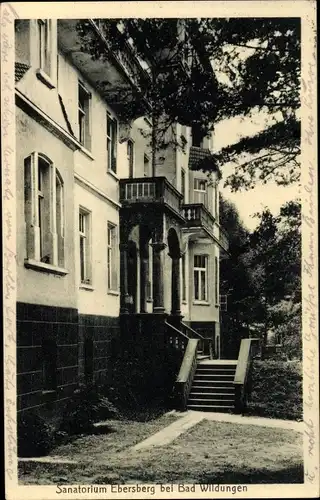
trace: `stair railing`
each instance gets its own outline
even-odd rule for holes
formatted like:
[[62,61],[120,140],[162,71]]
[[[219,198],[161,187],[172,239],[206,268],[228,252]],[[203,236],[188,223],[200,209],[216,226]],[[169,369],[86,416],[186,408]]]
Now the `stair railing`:
[[170,346],[175,348],[181,352],[184,353],[186,349],[189,340],[188,336],[166,321],[165,322],[167,329],[167,336],[166,341]]
[[195,372],[197,367],[197,354],[199,339],[188,339],[188,341],[179,373],[177,377],[174,389],[175,395],[175,405],[177,410],[184,411],[187,409],[187,405]]
[[[204,353],[208,353],[210,357],[210,359],[213,359],[213,341],[211,338],[207,338],[201,335],[200,333],[193,329],[188,325],[182,322],[181,323],[182,327],[184,328],[185,332],[189,338],[195,338],[199,340],[199,350],[200,350]],[[191,333],[186,333],[189,332]]]
[[256,351],[258,339],[250,338],[241,340],[240,348],[234,380],[235,394],[235,413],[244,413],[247,404],[248,396],[251,391],[253,357]]

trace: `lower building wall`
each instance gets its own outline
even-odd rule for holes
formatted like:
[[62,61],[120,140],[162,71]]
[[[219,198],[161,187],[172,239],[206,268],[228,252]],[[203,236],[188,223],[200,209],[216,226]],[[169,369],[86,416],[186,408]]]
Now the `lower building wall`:
[[120,331],[119,318],[96,315],[91,315],[79,314],[79,379],[86,382],[95,382],[100,383],[107,382],[112,368],[112,359],[115,354],[117,342],[120,338]]
[[[17,302],[17,401],[18,411],[34,408],[42,408],[52,407],[71,396],[78,383],[78,313],[76,309],[32,304]],[[55,343],[56,348],[55,367],[56,386],[54,390],[48,391],[44,379],[44,360],[50,358],[50,353],[45,352],[45,345],[51,342]]]
[[[92,379],[97,382],[106,381],[111,369],[111,358],[114,351],[113,340],[119,337],[119,318],[91,315],[79,315],[78,309],[47,306],[17,302],[17,402],[18,412],[34,409],[52,413],[62,408],[61,404],[71,397],[79,382]],[[44,361],[55,362],[55,388],[48,390],[44,376]],[[52,345],[55,346],[56,357],[51,351]]]

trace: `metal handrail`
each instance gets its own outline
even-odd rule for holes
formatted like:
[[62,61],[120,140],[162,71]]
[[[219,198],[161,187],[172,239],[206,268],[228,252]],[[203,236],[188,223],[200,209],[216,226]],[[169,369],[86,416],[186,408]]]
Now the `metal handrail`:
[[182,322],[181,321],[181,325],[190,331],[198,337],[202,339],[202,340],[206,340],[206,338],[204,337],[198,332],[193,329],[188,325]]
[[165,324],[168,326],[177,333],[181,336],[183,336],[188,342],[189,338],[189,337],[182,332],[166,321],[165,320]]

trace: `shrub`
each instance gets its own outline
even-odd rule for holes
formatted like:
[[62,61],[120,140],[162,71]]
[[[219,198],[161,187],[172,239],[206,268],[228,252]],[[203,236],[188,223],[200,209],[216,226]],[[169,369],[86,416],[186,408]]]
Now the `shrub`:
[[18,444],[18,456],[23,457],[41,456],[47,454],[53,447],[55,443],[55,436],[54,427],[49,424],[45,419],[35,412],[30,411],[26,411],[18,414],[17,428]]
[[100,420],[118,417],[118,411],[114,405],[101,392],[101,388],[93,384],[86,386],[82,386],[74,392],[73,396],[67,403],[64,410],[59,430],[60,433],[66,433],[69,435],[80,434],[89,432],[93,430],[93,424]]
[[142,357],[136,354],[130,353],[124,353],[122,357],[113,363],[112,378],[110,385],[104,389],[109,399],[125,412],[128,416],[128,410],[135,415],[142,414],[141,409],[143,409],[143,413],[153,413],[158,411],[162,408],[167,408],[170,403],[170,396],[172,392],[175,378],[178,372],[180,366],[176,359],[169,356],[164,361],[156,359],[156,354]]
[[253,373],[252,392],[248,408],[248,413],[268,417],[287,419],[302,419],[302,368],[300,362],[271,360],[259,361],[255,360],[253,367]]

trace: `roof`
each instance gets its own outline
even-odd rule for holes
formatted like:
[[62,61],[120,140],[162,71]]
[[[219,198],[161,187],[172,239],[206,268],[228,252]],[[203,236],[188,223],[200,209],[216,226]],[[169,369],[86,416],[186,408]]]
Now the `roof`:
[[[190,170],[201,170],[202,168],[201,164],[205,158],[209,158],[207,166],[202,166],[207,170],[216,171],[221,178],[221,173],[217,164],[214,160],[213,156],[210,150],[206,148],[197,147],[191,145],[189,155],[189,166],[188,164]],[[208,167],[209,164],[209,169]]]
[[23,77],[30,67],[29,65],[20,62],[16,62],[15,65],[15,83],[18,83]]
[[193,146],[190,147],[189,160],[189,168],[191,169],[196,167],[198,163],[206,157],[211,155],[210,150],[204,148]]

